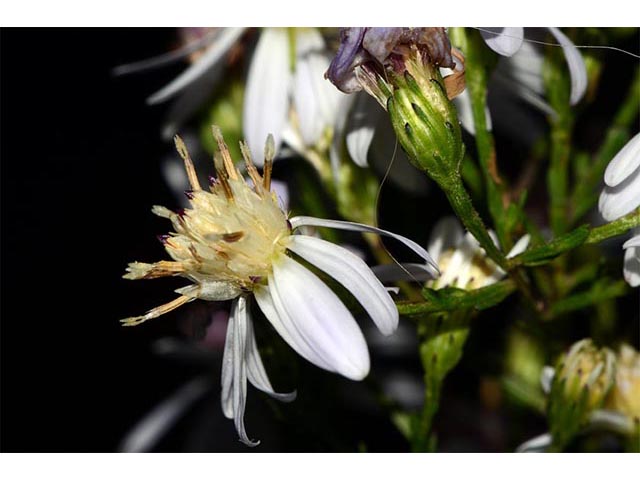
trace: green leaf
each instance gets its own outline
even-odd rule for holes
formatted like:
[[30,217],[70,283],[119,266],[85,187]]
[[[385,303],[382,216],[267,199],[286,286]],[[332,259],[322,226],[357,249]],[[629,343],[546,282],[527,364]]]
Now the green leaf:
[[604,279],[595,283],[590,289],[565,298],[552,304],[549,310],[549,316],[553,316],[584,308],[588,306],[593,305],[608,299],[625,295],[629,290],[629,288],[624,280],[620,280],[613,282],[608,279]]
[[557,237],[548,243],[544,245],[528,250],[510,260],[510,266],[524,265],[527,266],[537,266],[545,264],[549,262],[558,256],[567,251],[574,249],[584,243],[589,234],[589,229],[588,225],[582,225],[571,232]]
[[422,294],[426,301],[424,302],[401,302],[397,304],[400,314],[411,316],[422,315],[428,313],[447,312],[465,309],[480,310],[489,308],[501,302],[515,290],[515,284],[510,280],[506,280],[478,289],[469,291],[456,288],[447,288],[436,290],[427,288],[423,289]]

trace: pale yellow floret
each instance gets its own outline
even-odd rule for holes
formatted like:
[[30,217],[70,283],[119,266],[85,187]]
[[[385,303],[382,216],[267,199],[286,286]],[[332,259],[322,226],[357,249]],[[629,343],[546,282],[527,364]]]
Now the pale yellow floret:
[[189,194],[191,207],[178,214],[160,206],[153,206],[153,213],[172,222],[174,233],[163,240],[166,250],[174,261],[162,261],[152,264],[135,262],[131,263],[124,278],[130,279],[153,278],[177,275],[191,279],[195,284],[192,289],[178,291],[183,295],[172,302],[152,310],[145,315],[125,320],[126,325],[138,324],[167,312],[195,298],[210,300],[225,300],[236,297],[244,291],[252,290],[257,283],[267,278],[272,269],[273,260],[286,251],[290,234],[286,215],[280,208],[275,194],[270,191],[270,174],[273,145],[268,142],[265,154],[264,176],[260,175],[252,162],[246,146],[241,146],[248,173],[254,185],[249,186],[234,165],[220,131],[214,127],[213,133],[218,143],[220,154],[215,159],[217,178],[209,191],[202,190],[186,147],[180,138],[176,136],[176,147],[185,164],[192,190]]
[[615,383],[610,393],[607,403],[607,408],[622,413],[635,420],[640,422],[640,354],[632,347],[628,345],[622,345],[619,350],[617,357],[617,361]]
[[[477,250],[471,259],[465,258],[458,272],[454,272],[453,281],[443,283],[438,279],[431,281],[431,288],[444,288],[449,286],[468,290],[472,290],[483,287],[495,282],[496,275],[498,268],[496,264],[485,255],[483,251]],[[442,274],[441,279],[451,278],[446,273],[450,265],[451,260],[455,252],[455,249],[450,249],[443,252],[438,260],[438,265]]]

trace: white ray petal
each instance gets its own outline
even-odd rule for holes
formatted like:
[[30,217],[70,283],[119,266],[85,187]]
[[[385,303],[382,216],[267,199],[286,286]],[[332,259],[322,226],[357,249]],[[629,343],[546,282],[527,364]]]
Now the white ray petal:
[[283,302],[276,288],[272,275],[270,275],[268,286],[264,287],[259,287],[254,290],[254,295],[262,312],[278,333],[297,353],[310,362],[326,370],[332,371],[331,366],[311,348],[305,337],[300,333],[284,306]]
[[625,180],[614,187],[605,186],[600,196],[598,208],[604,219],[608,221],[612,221],[629,213],[640,205],[640,169],[638,169],[625,179]]
[[284,402],[289,402],[295,400],[296,396],[296,392],[286,393],[279,393],[275,392],[268,377],[259,353],[255,337],[252,320],[248,309],[246,315],[247,324],[245,357],[247,372],[247,377],[251,384],[260,390],[277,399]]
[[211,381],[206,377],[197,377],[182,386],[172,395],[154,408],[137,423],[125,437],[118,451],[133,453],[142,452],[149,452],[178,421],[186,412],[188,408],[205,395],[211,387]]
[[480,33],[488,46],[497,53],[503,56],[509,57],[513,55],[519,50],[523,43],[524,37],[524,31],[523,27],[482,27]]
[[247,331],[246,301],[245,297],[239,297],[233,304],[227,327],[227,332],[223,356],[221,401],[224,415],[228,418],[233,418],[236,429],[241,441],[248,446],[256,446],[260,443],[252,441],[247,437],[244,420],[247,390],[247,375],[245,358]]
[[293,84],[293,91],[292,95],[298,118],[301,135],[305,144],[311,146],[317,144],[327,127],[332,127],[335,121],[340,97],[345,95],[324,78],[324,74],[328,69],[331,59],[326,49],[324,41],[318,30],[314,28],[307,28],[303,29],[296,29],[296,63]]
[[571,105],[577,104],[585,94],[587,87],[587,75],[586,66],[583,57],[570,39],[556,27],[549,27],[549,30],[561,45],[568,65],[571,79],[571,90],[570,101]]
[[640,286],[640,247],[631,247],[625,249],[623,269],[623,274],[626,281],[631,287],[636,287]]
[[255,164],[261,168],[264,160],[262,154],[268,134],[273,134],[276,152],[278,152],[282,138],[282,134],[286,124],[290,102],[290,92],[292,77],[290,68],[289,53],[290,46],[286,30],[282,28],[263,28],[253,55],[247,79],[243,110],[243,133],[252,155]]
[[546,450],[546,448],[550,446],[552,442],[552,438],[550,433],[545,433],[529,440],[520,445],[516,450],[516,453],[525,453],[542,452]]
[[233,313],[237,300],[232,303],[232,308],[231,313],[228,319],[221,369],[221,404],[224,415],[231,420],[234,417],[232,391],[234,383],[234,334],[236,319]]
[[361,167],[367,167],[367,157],[373,137],[378,119],[384,111],[375,100],[368,95],[358,95],[356,99],[349,115],[346,138],[347,149],[350,156],[357,165]]
[[383,285],[376,277],[363,260],[347,250],[330,242],[317,238],[301,235],[293,235],[288,248],[301,257],[325,272],[341,284],[360,302],[380,331],[385,335],[391,335],[398,327],[399,315],[395,304]]
[[[269,278],[270,289],[272,283],[277,294],[283,301],[281,306],[299,334],[329,369],[353,380],[362,380],[369,373],[369,354],[363,335],[353,317],[337,296],[317,276],[294,260],[282,254],[273,264],[273,276]],[[277,311],[279,305],[275,303]]]
[[428,246],[428,250],[435,260],[439,261],[443,251],[451,248],[455,248],[462,240],[464,233],[457,218],[453,216],[448,216],[439,220],[432,229]]
[[530,241],[530,235],[526,234],[519,239],[507,255],[505,258],[510,259],[524,252],[528,246]]
[[605,171],[604,179],[606,184],[611,187],[615,187],[629,176],[640,167],[640,132],[630,140],[625,145],[615,156],[609,163]]
[[397,234],[371,226],[353,222],[324,219],[306,216],[299,216],[289,219],[293,230],[306,225],[311,226],[332,228],[350,231],[365,232],[374,233],[392,238],[399,241],[412,250],[424,260],[433,268],[435,273],[439,274],[438,266],[429,253],[422,247],[415,242],[407,238]]
[[544,366],[541,373],[540,380],[541,387],[544,393],[548,395],[550,393],[553,379],[555,375],[555,369],[550,366]]
[[[640,247],[640,234],[637,234],[631,238],[624,243],[623,245],[623,249],[625,249],[633,247]],[[634,232],[635,232],[639,231],[638,230],[637,228]]]
[[234,27],[232,28],[227,28],[217,37],[215,42],[208,48],[198,60],[167,85],[147,99],[147,104],[156,104],[167,100],[201,77],[205,72],[211,68],[215,68],[217,64],[244,32],[245,28]]

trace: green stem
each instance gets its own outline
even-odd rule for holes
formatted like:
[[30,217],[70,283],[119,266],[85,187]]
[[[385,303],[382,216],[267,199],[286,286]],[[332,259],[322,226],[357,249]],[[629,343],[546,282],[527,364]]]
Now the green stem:
[[454,211],[464,225],[472,234],[484,249],[489,257],[498,265],[505,270],[507,270],[507,261],[503,253],[497,248],[477,210],[474,207],[471,199],[464,187],[461,177],[457,174],[445,185],[441,185]]
[[467,29],[457,28],[452,33],[453,42],[465,52],[465,67],[468,91],[471,99],[472,113],[475,129],[475,138],[479,162],[484,178],[485,188],[487,195],[488,209],[493,221],[501,245],[506,249],[511,246],[504,215],[509,203],[509,197],[506,193],[506,182],[499,174],[497,165],[494,138],[488,127],[486,118],[487,100],[487,86],[489,73],[485,59],[484,45],[478,34]]
[[549,196],[549,217],[552,230],[556,235],[564,233],[568,226],[568,179],[572,129],[573,123],[573,114],[570,104],[570,87],[564,58],[559,49],[553,49],[549,54],[545,65],[544,78],[550,103],[556,114],[550,118],[551,128],[550,163],[547,173],[547,184]]
[[587,238],[584,244],[592,244],[601,242],[606,239],[621,235],[627,232],[631,229],[640,226],[640,207],[633,212],[610,223],[591,229]]

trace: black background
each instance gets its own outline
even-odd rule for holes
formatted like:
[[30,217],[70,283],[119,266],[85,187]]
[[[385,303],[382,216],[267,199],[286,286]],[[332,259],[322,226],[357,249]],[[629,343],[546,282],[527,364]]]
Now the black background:
[[117,319],[137,314],[167,300],[165,288],[140,282],[135,285],[120,278],[128,260],[160,258],[162,246],[144,234],[150,231],[161,233],[167,227],[149,213],[152,203],[174,203],[159,174],[158,160],[168,148],[159,138],[163,107],[148,108],[143,99],[175,75],[180,66],[141,76],[114,79],[109,70],[116,65],[157,54],[173,46],[174,31],[169,29],[2,29],[2,126],[1,145],[2,187],[2,449],[6,451],[113,451],[127,427],[162,396],[172,390],[181,374],[169,368],[158,369],[145,341],[168,331],[171,322],[161,322],[144,329],[123,329]]

